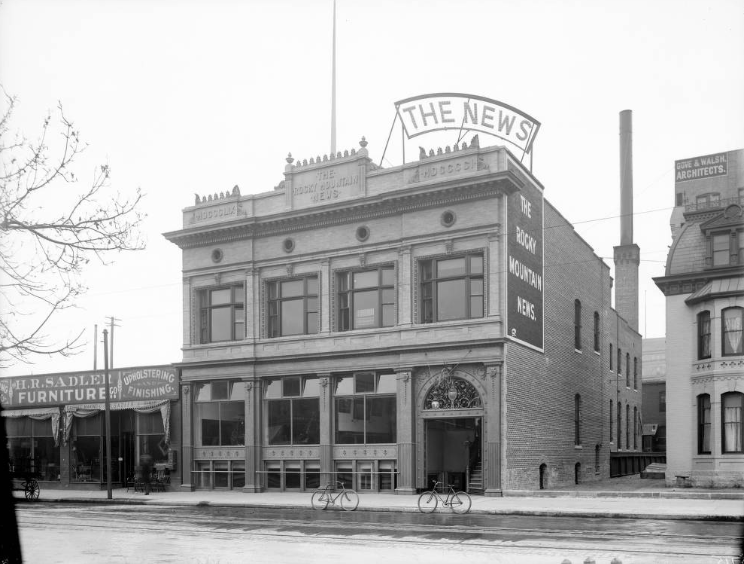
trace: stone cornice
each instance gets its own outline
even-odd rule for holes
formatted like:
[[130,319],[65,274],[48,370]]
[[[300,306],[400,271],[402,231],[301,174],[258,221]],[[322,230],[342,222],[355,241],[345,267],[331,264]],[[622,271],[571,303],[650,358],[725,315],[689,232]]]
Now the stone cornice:
[[523,183],[511,171],[505,171],[456,182],[441,183],[437,186],[427,186],[424,191],[418,184],[405,191],[394,192],[366,198],[325,209],[293,211],[265,218],[248,218],[232,222],[185,229],[163,234],[167,239],[183,249],[226,243],[232,241],[275,235],[310,229],[319,229],[331,226],[362,221],[450,204],[463,201],[482,199],[498,194],[516,192]]

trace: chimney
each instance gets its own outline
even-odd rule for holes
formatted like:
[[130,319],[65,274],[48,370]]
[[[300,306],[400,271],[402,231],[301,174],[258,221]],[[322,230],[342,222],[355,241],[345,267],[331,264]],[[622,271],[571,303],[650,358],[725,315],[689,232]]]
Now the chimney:
[[615,274],[616,281],[615,288],[615,303],[618,314],[627,321],[634,330],[638,331],[639,307],[639,293],[638,270],[640,259],[640,249],[633,241],[633,189],[632,166],[632,110],[625,110],[620,112],[620,209],[621,213],[620,232],[620,245],[614,248]]

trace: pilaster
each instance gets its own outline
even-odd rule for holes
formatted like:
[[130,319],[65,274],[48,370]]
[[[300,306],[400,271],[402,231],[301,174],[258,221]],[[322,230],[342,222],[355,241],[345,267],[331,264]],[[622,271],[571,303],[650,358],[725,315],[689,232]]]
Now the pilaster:
[[483,454],[485,496],[500,496],[502,489],[501,477],[502,425],[502,396],[503,362],[486,364],[486,384],[488,392],[487,406],[486,429]]
[[328,483],[333,483],[334,477],[333,455],[332,418],[332,378],[329,373],[319,373],[320,391],[320,412],[319,416],[320,434],[320,446],[319,450],[320,462],[321,485]]
[[261,437],[261,381],[257,378],[251,378],[245,381],[245,399],[244,403],[245,409],[245,466],[246,480],[243,492],[254,493],[263,491]]
[[189,491],[193,491],[192,476],[191,470],[193,467],[193,437],[191,424],[193,417],[193,403],[191,395],[192,387],[190,383],[186,383],[181,386],[181,392],[182,427],[181,431],[182,443],[182,449],[180,465],[181,467],[181,488]]
[[416,493],[415,479],[416,475],[415,414],[413,391],[413,380],[411,370],[398,371],[396,378],[397,384],[397,435],[398,457],[398,481],[396,493],[401,494],[412,494]]
[[412,281],[411,246],[405,246],[398,249],[398,276],[397,305],[398,327],[409,327],[412,323]]

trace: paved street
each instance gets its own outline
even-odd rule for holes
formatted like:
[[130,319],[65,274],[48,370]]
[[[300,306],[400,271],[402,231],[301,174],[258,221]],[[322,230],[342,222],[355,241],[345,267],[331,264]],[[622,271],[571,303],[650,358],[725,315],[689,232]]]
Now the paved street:
[[718,563],[736,557],[741,541],[741,523],[730,521],[663,520],[493,515],[481,513],[460,516],[446,512],[430,515],[408,512],[356,511],[256,508],[237,506],[206,506],[153,504],[141,505],[110,503],[49,503],[19,503],[17,510],[25,562],[117,562],[232,563],[243,562],[348,562],[350,558],[360,564],[386,559],[390,562],[497,562],[561,563],[566,559],[583,563],[587,557],[609,564],[615,557],[626,564],[651,562]]

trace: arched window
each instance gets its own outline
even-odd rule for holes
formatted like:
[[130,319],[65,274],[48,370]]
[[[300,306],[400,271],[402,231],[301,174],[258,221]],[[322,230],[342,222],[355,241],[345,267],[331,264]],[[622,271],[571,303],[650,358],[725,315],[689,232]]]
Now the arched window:
[[618,450],[622,449],[622,406],[620,400],[617,403],[617,446]]
[[594,350],[598,352],[600,351],[600,317],[599,313],[595,311],[594,314]]
[[626,380],[626,387],[630,388],[630,360],[629,353],[626,353],[626,359],[625,357],[626,366],[625,364]]
[[611,344],[609,344],[609,368],[611,372],[613,369],[613,345]]
[[711,328],[710,311],[703,311],[697,315],[698,335],[698,359],[706,359],[711,357]]
[[634,406],[633,433],[633,449],[637,451],[637,447],[638,427],[637,425],[638,421],[638,411],[637,407]]
[[698,435],[698,454],[711,454],[710,444],[711,424],[711,408],[710,395],[706,394],[702,394],[697,397],[698,415],[697,419]]
[[582,417],[581,410],[581,398],[580,394],[576,394],[575,397],[575,445],[577,446],[581,445],[581,421]]
[[581,339],[581,304],[580,300],[576,299],[574,303],[575,309],[575,318],[574,322],[575,328],[575,350],[582,350]]
[[638,390],[638,361],[637,357],[634,357],[633,379],[633,386],[634,390]]
[[744,407],[744,394],[737,392],[731,392],[721,395],[722,417],[722,434],[723,436],[722,453],[739,453],[744,452],[742,437],[742,414]]
[[630,424],[629,426],[630,413],[629,404],[626,403],[626,410],[625,417],[626,415],[625,427],[626,439],[625,437],[626,447],[628,449],[630,449]]
[[727,308],[722,310],[722,354],[725,356],[744,354],[744,349],[742,345],[742,323],[744,308],[738,307]]
[[613,443],[613,428],[614,424],[613,405],[613,400],[609,400],[609,441]]

